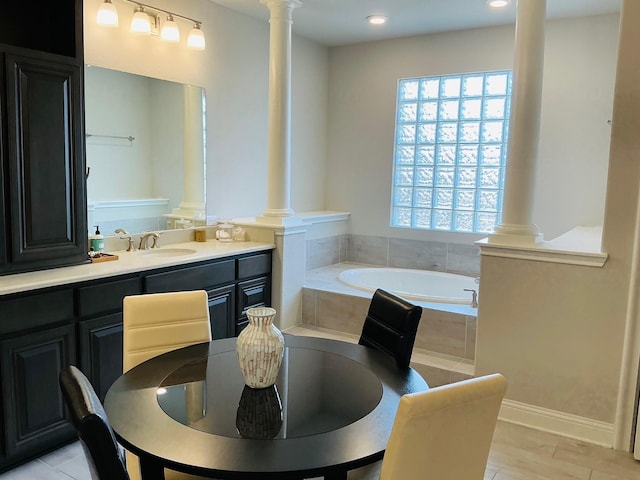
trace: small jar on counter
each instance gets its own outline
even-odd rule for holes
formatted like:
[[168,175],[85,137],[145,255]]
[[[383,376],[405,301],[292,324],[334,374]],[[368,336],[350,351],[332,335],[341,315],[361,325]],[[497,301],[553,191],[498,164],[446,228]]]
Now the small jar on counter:
[[196,242],[206,242],[207,240],[207,233],[206,228],[196,228],[194,231],[194,237]]
[[216,235],[216,239],[222,242],[227,243],[233,241],[232,233],[233,225],[229,223],[219,223],[217,227]]
[[242,227],[238,226],[234,226],[232,230],[232,238],[234,242],[242,242],[246,240],[246,236],[245,231]]

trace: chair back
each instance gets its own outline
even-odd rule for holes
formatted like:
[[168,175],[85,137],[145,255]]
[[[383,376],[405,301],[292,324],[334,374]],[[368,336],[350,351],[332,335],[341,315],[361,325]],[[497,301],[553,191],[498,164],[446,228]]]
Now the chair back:
[[400,368],[407,368],[409,365],[417,331],[422,312],[422,308],[381,289],[377,289],[372,298],[359,341],[360,345],[372,347],[384,352],[393,357]]
[[102,405],[87,377],[76,366],[69,366],[62,369],[59,378],[60,387],[74,427],[85,452],[93,480],[129,480],[123,457]]
[[425,392],[403,395],[394,422],[385,455],[382,462],[380,480],[425,480],[429,479],[446,480],[483,480],[488,456],[499,411],[507,386],[505,378],[499,374],[492,374],[431,389]]
[[202,290],[193,291],[175,292],[129,296],[123,298],[123,369],[125,373],[142,362],[159,355],[186,346],[211,340],[211,329],[206,291]]
[[[212,337],[209,316],[207,293],[203,290],[197,290],[128,296],[123,299],[123,369],[124,373],[146,360],[170,351],[198,343],[210,341]],[[138,457],[127,450],[126,462],[131,480],[141,479]]]

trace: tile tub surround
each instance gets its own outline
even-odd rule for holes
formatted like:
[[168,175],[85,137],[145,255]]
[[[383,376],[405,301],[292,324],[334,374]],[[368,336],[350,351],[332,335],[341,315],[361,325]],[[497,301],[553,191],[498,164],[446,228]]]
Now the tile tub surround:
[[480,255],[479,248],[474,244],[459,244],[434,241],[425,241],[361,235],[345,234],[307,240],[307,271],[343,262],[349,262],[370,265],[431,270],[477,276],[480,272]]
[[306,269],[311,270],[347,261],[347,251],[348,235],[336,235],[326,237],[308,240],[306,242]]
[[[475,309],[462,305],[451,305],[422,302],[412,302],[423,306],[423,312],[415,342],[412,364],[426,379],[430,386],[440,385],[471,376],[474,372],[476,329]],[[371,293],[358,290],[343,284],[336,278],[342,270],[363,266],[347,263],[308,271],[302,294],[302,327],[337,335],[345,335],[353,338],[357,343],[371,299]]]

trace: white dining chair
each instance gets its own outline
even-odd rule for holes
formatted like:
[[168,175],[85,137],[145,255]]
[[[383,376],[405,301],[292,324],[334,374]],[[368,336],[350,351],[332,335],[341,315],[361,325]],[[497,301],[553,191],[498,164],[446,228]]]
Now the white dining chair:
[[437,387],[424,392],[404,395],[400,402],[383,460],[373,465],[349,472],[348,480],[433,480],[483,480],[489,452],[501,403],[507,388],[506,378],[498,373]]
[[[201,290],[194,291],[174,292],[129,296],[123,298],[123,369],[124,373],[146,360],[170,351],[198,343],[211,341],[211,329],[206,291]],[[126,455],[127,468],[131,480],[140,480],[139,458],[127,450]],[[165,480],[196,480],[202,478],[165,469]]]

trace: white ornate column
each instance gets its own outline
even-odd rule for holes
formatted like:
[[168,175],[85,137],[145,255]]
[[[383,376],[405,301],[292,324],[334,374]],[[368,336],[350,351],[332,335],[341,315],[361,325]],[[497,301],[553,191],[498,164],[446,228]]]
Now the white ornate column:
[[205,218],[205,182],[204,133],[203,104],[202,89],[188,85],[183,85],[184,141],[183,151],[184,183],[183,200],[178,207],[171,212],[171,217],[183,217],[188,219]]
[[300,0],[260,0],[270,11],[269,85],[267,207],[262,216],[256,217],[256,225],[259,229],[272,231],[275,248],[272,260],[272,305],[278,312],[276,319],[277,324],[282,330],[300,323],[302,291],[305,276],[306,256],[306,232],[301,220],[290,207],[291,173],[290,149],[291,145],[291,30],[293,9],[301,5]]
[[185,185],[183,208],[204,212],[205,205],[204,166],[204,156],[203,139],[204,133],[202,88],[184,85],[184,152],[185,172],[184,187]]
[[495,233],[489,236],[489,243],[516,245],[535,245],[543,240],[542,234],[532,220],[536,168],[539,138],[544,56],[544,28],[546,13],[546,0],[518,0],[517,7],[515,50],[512,89],[512,100],[502,219],[502,223],[495,228]]
[[292,10],[300,5],[299,0],[260,0],[270,11],[269,87],[268,132],[268,162],[267,207],[262,216],[257,218],[257,222],[281,225],[296,224],[300,222],[290,206],[291,161],[290,156],[291,138],[291,38]]

